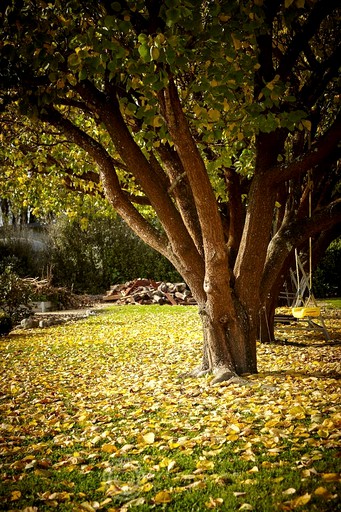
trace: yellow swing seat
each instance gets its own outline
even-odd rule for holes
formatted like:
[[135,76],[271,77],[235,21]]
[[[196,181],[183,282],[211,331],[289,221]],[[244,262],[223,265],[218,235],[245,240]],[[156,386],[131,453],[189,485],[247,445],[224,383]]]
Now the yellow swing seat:
[[292,308],[292,315],[296,318],[301,319],[307,317],[319,317],[321,314],[321,309],[318,307],[313,307],[308,306],[304,307],[296,307]]

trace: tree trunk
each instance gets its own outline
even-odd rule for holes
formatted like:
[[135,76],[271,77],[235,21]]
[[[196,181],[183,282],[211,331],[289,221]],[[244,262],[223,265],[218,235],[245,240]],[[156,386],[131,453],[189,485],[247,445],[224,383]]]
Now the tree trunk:
[[[199,312],[202,323],[204,340],[202,362],[200,366],[187,374],[189,376],[196,377],[209,373],[213,374],[212,384],[228,380],[236,375],[251,374],[257,373],[256,344],[256,334],[255,329],[251,326],[256,324],[248,317],[241,306],[237,301],[233,310],[229,309],[224,316],[216,315],[209,306],[209,301],[199,306]],[[224,301],[224,294],[221,294],[220,301]],[[215,300],[219,301],[216,296]]]

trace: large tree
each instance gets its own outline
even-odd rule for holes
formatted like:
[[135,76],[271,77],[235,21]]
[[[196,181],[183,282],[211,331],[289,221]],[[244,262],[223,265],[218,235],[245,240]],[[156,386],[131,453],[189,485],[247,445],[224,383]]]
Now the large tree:
[[[198,303],[204,334],[203,360],[192,376],[212,372],[216,383],[237,374],[257,372],[256,341],[262,316],[272,314],[275,300],[296,246],[303,247],[309,237],[332,239],[341,217],[338,168],[340,123],[337,76],[340,54],[337,2],[333,0],[256,0],[224,1],[174,0],[64,1],[12,0],[2,5],[0,80],[2,111],[18,107],[20,116],[29,116],[40,130],[70,146],[70,160],[65,169],[68,179],[99,181],[106,198],[132,229],[146,242],[170,260],[189,285]],[[93,164],[93,169],[77,168],[72,160],[72,149],[76,145]],[[161,230],[138,207],[142,202],[158,216]],[[313,204],[309,216],[308,197]]]

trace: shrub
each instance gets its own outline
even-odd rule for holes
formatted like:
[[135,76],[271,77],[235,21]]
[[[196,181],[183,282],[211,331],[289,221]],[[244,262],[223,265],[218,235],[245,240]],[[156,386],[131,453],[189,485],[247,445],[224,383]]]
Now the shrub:
[[1,312],[0,310],[0,336],[3,336],[8,334],[11,330],[13,326],[13,324],[10,315],[4,312]]
[[338,238],[331,243],[325,254],[314,273],[313,280],[313,289],[316,296],[321,298],[334,297],[341,297],[341,276],[340,271],[341,249],[341,238]]
[[119,218],[95,217],[89,223],[88,227],[85,231],[78,221],[71,221],[66,218],[60,218],[50,229],[50,256],[53,284],[70,288],[75,292],[82,293],[101,293],[114,283],[127,281],[139,277],[153,278],[157,280],[178,281],[180,277],[171,264],[164,258],[140,240]]
[[1,310],[8,315],[13,325],[17,324],[31,313],[32,309],[30,304],[33,296],[33,290],[31,285],[26,281],[17,275],[9,265],[0,275],[0,310]]
[[44,273],[46,268],[48,256],[43,242],[44,236],[44,229],[32,228],[25,226],[3,226],[0,230],[0,274],[5,268],[9,266],[21,277],[31,276],[32,277],[41,277]]

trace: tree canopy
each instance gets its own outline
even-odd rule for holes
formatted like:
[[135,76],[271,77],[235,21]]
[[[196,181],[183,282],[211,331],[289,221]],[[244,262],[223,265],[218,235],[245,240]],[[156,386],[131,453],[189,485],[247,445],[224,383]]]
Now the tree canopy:
[[[197,300],[204,324],[204,356],[201,371],[213,370],[219,378],[232,372],[256,371],[255,343],[261,312],[272,308],[295,246],[301,247],[311,235],[317,247],[323,248],[336,236],[341,216],[338,166],[340,131],[338,75],[340,56],[338,2],[317,0],[172,1],[62,2],[14,0],[2,4],[0,75],[3,153],[2,158],[5,179],[10,179],[13,167],[25,175],[24,181],[44,176],[41,187],[47,193],[56,176],[78,191],[102,194],[140,237],[172,262],[191,288]],[[150,221],[150,210],[158,217],[162,230]],[[13,140],[13,131],[21,134]]]

